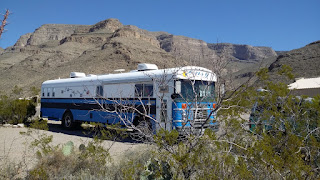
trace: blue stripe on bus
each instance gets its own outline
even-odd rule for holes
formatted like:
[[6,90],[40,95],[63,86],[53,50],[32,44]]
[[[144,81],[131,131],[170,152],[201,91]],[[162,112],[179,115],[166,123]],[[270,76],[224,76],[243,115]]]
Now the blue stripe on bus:
[[[64,98],[66,99],[60,98],[42,98],[41,101],[41,108],[42,116],[50,119],[51,120],[62,120],[64,112],[67,110],[70,110],[75,120],[83,121],[98,122],[102,123],[115,124],[120,122],[120,118],[117,113],[106,112],[108,109],[115,110],[116,102],[112,100],[96,99],[83,99]],[[146,103],[150,103],[150,115],[156,115],[156,98],[147,99],[145,98],[141,100],[132,98],[125,100],[117,101],[121,103],[128,104],[128,107],[134,105],[134,108],[138,109],[141,112],[145,111],[143,106],[147,107]],[[122,113],[124,112],[119,112],[122,117],[132,122],[133,120],[132,112]]]

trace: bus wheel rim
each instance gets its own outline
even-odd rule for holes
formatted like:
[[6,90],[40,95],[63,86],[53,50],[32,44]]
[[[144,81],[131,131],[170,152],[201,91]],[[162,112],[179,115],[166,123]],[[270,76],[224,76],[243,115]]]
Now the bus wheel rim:
[[66,116],[65,121],[65,125],[66,127],[70,127],[71,123],[72,123],[71,120],[70,116]]

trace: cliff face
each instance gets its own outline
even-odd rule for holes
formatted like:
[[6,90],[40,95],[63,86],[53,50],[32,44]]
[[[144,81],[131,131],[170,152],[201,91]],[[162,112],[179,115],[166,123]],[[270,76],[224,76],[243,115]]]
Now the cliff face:
[[33,32],[21,36],[14,46],[0,51],[0,91],[10,93],[15,84],[27,90],[32,86],[40,87],[42,82],[49,79],[62,78],[68,77],[70,71],[78,71],[88,73],[98,74],[113,73],[113,70],[121,68],[128,70],[136,69],[137,64],[143,62],[156,64],[161,68],[173,67],[187,65],[197,65],[209,68],[209,64],[213,65],[222,57],[228,60],[241,60],[242,66],[237,65],[230,68],[234,72],[246,67],[247,62],[260,62],[264,57],[274,56],[275,52],[270,48],[258,47],[254,47],[246,45],[220,44],[209,44],[204,41],[181,36],[177,36],[164,32],[151,32],[144,30],[132,25],[124,25],[116,19],[108,19],[92,25],[73,25],[47,24],[40,27]]
[[20,38],[15,45],[17,47],[23,47],[27,45],[33,45],[33,46],[42,44],[43,43],[53,40],[60,40],[75,33],[76,32],[81,32],[85,31],[86,32],[88,31],[90,26],[82,25],[74,25],[54,24],[47,24],[43,25],[37,29],[36,29],[34,33],[29,33],[20,37]]
[[179,36],[169,35],[164,34],[157,37],[160,43],[160,47],[170,54],[172,54],[177,57],[180,57],[186,60],[191,64],[203,66],[205,64],[209,61],[212,61],[217,58],[216,53],[209,48],[207,43],[201,40],[194,39],[182,36]]
[[123,25],[119,20],[115,19],[109,19],[99,22],[91,27],[89,31],[90,32],[114,32],[118,29],[122,27],[123,27]]
[[176,36],[169,34],[162,34],[157,36],[157,38],[160,43],[160,47],[169,53],[175,56],[186,60],[189,64],[212,68],[214,69],[218,61],[223,61],[228,64],[224,72],[229,73],[236,73],[245,69],[252,66],[259,66],[264,60],[268,58],[277,56],[276,52],[272,48],[266,47],[256,47],[248,45],[241,45],[226,43],[221,43],[217,44],[207,43],[201,40],[180,36]]
[[218,53],[222,53],[231,58],[233,58],[233,60],[247,60],[256,61],[277,55],[277,54],[272,48],[266,47],[255,47],[248,45],[241,45],[226,43],[220,43],[218,44],[208,44],[209,48],[214,50]]
[[28,45],[28,41],[30,38],[32,34],[33,33],[28,33],[26,34],[21,36],[15,44],[14,46],[17,47],[26,47],[24,46]]

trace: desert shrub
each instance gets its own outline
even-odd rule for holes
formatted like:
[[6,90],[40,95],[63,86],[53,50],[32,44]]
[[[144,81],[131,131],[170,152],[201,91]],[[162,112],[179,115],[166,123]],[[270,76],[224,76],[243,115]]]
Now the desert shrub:
[[[35,99],[24,99],[20,98],[23,93],[23,89],[15,85],[12,92],[9,96],[0,94],[0,122],[1,124],[8,123],[16,124],[20,123],[24,123],[31,117],[36,114],[36,103]],[[35,87],[31,87],[33,88],[30,88],[30,92],[34,95],[38,95],[39,91],[39,89]]]
[[31,145],[37,149],[38,162],[35,167],[30,170],[27,175],[26,179],[67,179],[71,178],[80,179],[84,177],[80,177],[84,175],[93,179],[100,179],[106,175],[106,164],[110,159],[109,152],[103,147],[101,143],[102,141],[96,138],[89,142],[87,145],[81,144],[78,151],[75,149],[73,144],[71,141],[62,146],[51,146],[52,137],[45,134],[41,134],[38,139],[34,140]]
[[43,130],[48,130],[49,128],[47,122],[47,120],[44,120],[39,118],[35,118],[35,119],[31,121],[30,126],[30,128],[38,129]]
[[108,173],[107,173],[110,179],[143,179],[143,178],[147,179],[148,175],[147,176],[146,170],[148,169],[147,165],[150,160],[152,159],[153,155],[152,151],[148,150],[144,150],[146,151],[133,151],[125,153],[121,158],[119,162],[108,167]]
[[9,118],[12,116],[11,105],[11,101],[8,96],[2,95],[0,97],[0,123],[2,124],[7,123]]
[[[92,122],[89,123],[85,122],[83,128],[88,131],[84,133],[88,135],[90,134],[97,138],[97,139],[104,140],[113,140],[115,141],[122,140],[128,137],[128,134],[127,134],[125,129],[121,128],[121,125],[119,124],[113,124],[115,125],[109,124],[104,124],[100,123]],[[109,128],[106,128],[107,127]]]
[[23,99],[13,99],[7,96],[1,96],[0,99],[0,121],[2,124],[5,123],[10,123],[14,124],[23,123],[27,121],[29,117],[32,117],[36,112],[36,107],[35,103],[31,100]]
[[27,119],[32,116],[36,113],[35,107],[36,107],[34,103],[30,100],[24,99],[17,99],[12,101],[12,108],[11,106],[12,113],[11,120],[8,122],[11,122],[13,124],[22,123],[26,122]]
[[22,163],[17,163],[19,164],[12,162],[8,161],[5,157],[4,159],[0,159],[0,179],[18,179],[20,177],[20,173],[23,171],[23,167]]

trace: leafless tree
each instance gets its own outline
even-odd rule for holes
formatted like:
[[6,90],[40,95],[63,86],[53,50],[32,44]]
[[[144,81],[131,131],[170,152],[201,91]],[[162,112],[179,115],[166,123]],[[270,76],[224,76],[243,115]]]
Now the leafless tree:
[[1,40],[1,36],[5,29],[4,29],[7,24],[8,24],[7,21],[8,17],[10,13],[9,9],[8,11],[7,9],[6,12],[3,16],[4,16],[3,20],[1,21],[0,32],[0,38]]

